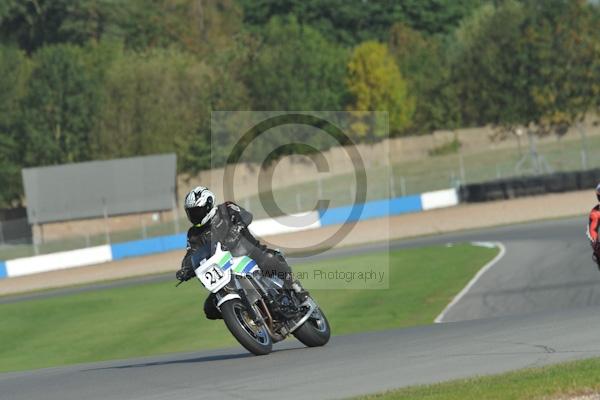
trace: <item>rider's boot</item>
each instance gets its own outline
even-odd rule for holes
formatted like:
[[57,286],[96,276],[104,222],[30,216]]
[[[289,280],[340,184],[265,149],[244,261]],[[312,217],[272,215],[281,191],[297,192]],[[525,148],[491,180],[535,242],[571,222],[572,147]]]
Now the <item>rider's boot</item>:
[[210,320],[215,320],[222,319],[221,313],[217,307],[216,297],[214,293],[210,293],[206,299],[204,305],[204,310],[206,318]]

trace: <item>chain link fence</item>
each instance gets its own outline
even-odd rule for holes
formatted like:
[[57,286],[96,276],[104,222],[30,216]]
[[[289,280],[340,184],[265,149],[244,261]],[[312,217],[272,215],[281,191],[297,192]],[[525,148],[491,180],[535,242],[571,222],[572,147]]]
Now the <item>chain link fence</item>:
[[[48,228],[43,225],[33,227],[29,225],[26,218],[4,221],[0,222],[4,234],[0,236],[0,260],[6,260],[37,255],[123,242],[139,240],[159,236],[176,234],[186,230],[189,224],[185,218],[171,218],[167,220],[150,216],[141,216],[137,218],[133,217],[129,219],[137,219],[137,223],[128,222],[128,228],[115,228],[114,219],[109,218],[105,221],[93,221],[94,228],[89,230],[84,222],[66,232],[59,237],[57,233],[53,233],[51,238],[48,232]],[[29,227],[28,231],[23,231],[23,225]],[[22,234],[14,231],[16,226]],[[10,236],[5,234],[10,231]]]
[[[459,149],[451,154],[433,155],[418,161],[405,162],[392,158],[392,167],[381,167],[367,170],[367,200],[375,200],[387,197],[398,197],[451,188],[456,188],[462,184],[486,182],[510,177],[538,175],[548,173],[595,169],[600,167],[600,135],[584,138],[563,138],[537,145],[535,138],[528,144],[511,148],[490,149],[471,153],[462,153]],[[328,199],[330,207],[343,206],[351,203],[354,198],[355,183],[353,174],[324,177],[317,175],[313,181],[274,190],[273,195],[281,209],[286,212],[301,212],[313,209],[319,199]],[[252,211],[258,219],[268,215],[263,210],[259,194],[236,200],[244,207]]]
[[[513,148],[491,149],[470,154],[464,154],[459,151],[450,154],[430,156],[418,161],[404,162],[392,158],[392,166],[367,169],[367,201],[408,195],[456,187],[463,183],[479,183],[509,177],[600,168],[600,135],[586,138],[559,139],[541,144],[525,145]],[[111,217],[101,229],[89,230],[85,222],[56,239],[49,238],[44,226],[32,228],[41,230],[41,234],[33,235],[39,239],[34,242],[31,233],[32,229],[24,218],[0,222],[0,260],[4,260],[54,252],[148,238],[185,232],[189,224],[181,210],[166,217],[153,215],[129,216],[130,220],[126,227],[116,227]],[[304,212],[315,208],[319,200],[326,199],[330,208],[354,203],[356,184],[353,174],[338,175],[316,174],[311,182],[274,189],[273,196],[281,211],[286,214]],[[269,217],[263,206],[259,194],[233,200],[253,213],[256,219]]]

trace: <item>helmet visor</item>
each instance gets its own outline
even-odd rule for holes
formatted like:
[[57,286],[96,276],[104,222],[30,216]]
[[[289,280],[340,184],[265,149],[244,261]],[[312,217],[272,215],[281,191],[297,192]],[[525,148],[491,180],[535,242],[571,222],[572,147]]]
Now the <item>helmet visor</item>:
[[201,207],[194,207],[186,209],[187,216],[191,223],[195,225],[200,224],[212,208],[212,201],[209,205],[208,203]]

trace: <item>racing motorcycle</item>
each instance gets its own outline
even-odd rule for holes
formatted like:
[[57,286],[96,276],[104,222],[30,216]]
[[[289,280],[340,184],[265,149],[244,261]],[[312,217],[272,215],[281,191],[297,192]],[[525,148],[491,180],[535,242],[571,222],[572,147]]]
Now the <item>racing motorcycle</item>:
[[310,296],[283,289],[283,281],[275,276],[270,277],[262,274],[256,262],[247,256],[235,257],[228,251],[222,250],[221,244],[217,243],[215,252],[210,258],[199,260],[192,257],[192,261],[197,277],[205,288],[216,295],[217,307],[221,313],[227,328],[242,346],[255,355],[265,355],[271,353],[273,344],[283,340],[291,334],[308,347],[324,346],[330,339],[330,326],[323,312]]

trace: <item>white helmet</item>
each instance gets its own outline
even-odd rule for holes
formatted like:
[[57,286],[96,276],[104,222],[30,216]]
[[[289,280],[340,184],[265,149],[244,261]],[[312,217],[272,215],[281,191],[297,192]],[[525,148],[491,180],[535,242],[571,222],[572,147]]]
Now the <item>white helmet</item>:
[[188,218],[193,225],[203,225],[213,217],[216,211],[215,200],[215,195],[205,187],[201,186],[198,186],[188,193],[185,198],[184,207]]

